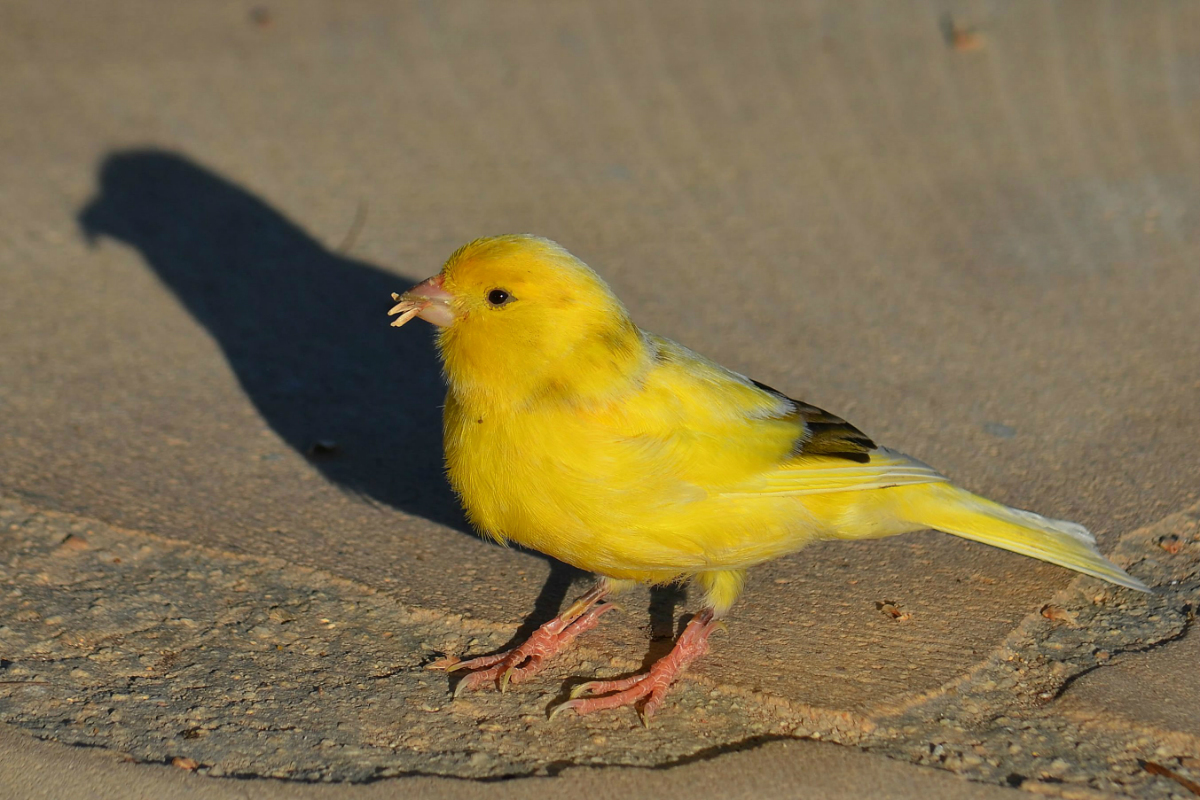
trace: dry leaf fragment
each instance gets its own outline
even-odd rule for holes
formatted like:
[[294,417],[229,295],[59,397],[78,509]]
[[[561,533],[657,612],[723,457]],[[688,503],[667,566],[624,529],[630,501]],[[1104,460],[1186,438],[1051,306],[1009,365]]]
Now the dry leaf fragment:
[[911,614],[902,610],[896,602],[888,600],[876,601],[876,608],[893,619],[902,620],[906,620],[911,619]]
[[1173,556],[1177,554],[1183,549],[1184,543],[1177,534],[1171,534],[1161,538],[1158,543],[1160,547]]
[[1051,620],[1065,622],[1071,625],[1076,625],[1077,614],[1052,604],[1045,604],[1041,610],[1041,615],[1046,618]]
[[959,52],[975,51],[982,48],[985,42],[982,36],[975,27],[962,24],[947,14],[943,21],[943,28],[946,40],[952,49]]

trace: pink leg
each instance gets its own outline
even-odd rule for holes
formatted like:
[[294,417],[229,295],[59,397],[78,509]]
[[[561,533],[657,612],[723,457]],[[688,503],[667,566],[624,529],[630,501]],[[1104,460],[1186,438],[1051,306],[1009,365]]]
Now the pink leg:
[[696,615],[688,624],[669,654],[653,664],[648,672],[615,681],[593,681],[577,687],[572,692],[572,699],[556,707],[551,714],[551,718],[561,711],[571,708],[581,715],[601,710],[634,705],[644,699],[641,711],[642,722],[648,725],[650,719],[661,705],[671,684],[682,674],[691,663],[708,651],[710,634],[722,625],[715,617],[713,609],[709,608]]
[[611,591],[607,583],[602,583],[578,599],[561,614],[538,628],[524,643],[513,649],[496,654],[463,661],[453,657],[440,660],[429,665],[429,669],[442,669],[446,671],[473,670],[459,682],[455,690],[456,696],[494,681],[502,692],[511,684],[519,684],[540,672],[550,658],[568,647],[579,635],[596,626],[601,616],[616,605],[600,601]]

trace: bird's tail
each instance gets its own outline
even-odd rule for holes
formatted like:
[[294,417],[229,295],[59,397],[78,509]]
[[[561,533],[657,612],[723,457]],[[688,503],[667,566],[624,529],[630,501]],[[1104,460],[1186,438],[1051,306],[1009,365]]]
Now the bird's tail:
[[904,504],[904,516],[914,523],[1042,560],[1139,591],[1151,592],[1147,586],[1108,560],[1098,551],[1093,535],[1081,525],[1066,521],[1050,519],[1034,513],[1013,508],[991,501],[948,483],[936,483],[908,489]]

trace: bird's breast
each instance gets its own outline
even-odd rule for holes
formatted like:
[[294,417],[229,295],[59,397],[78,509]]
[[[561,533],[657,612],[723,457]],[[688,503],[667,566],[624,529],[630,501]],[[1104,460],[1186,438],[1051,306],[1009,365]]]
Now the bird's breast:
[[483,532],[537,550],[585,570],[616,577],[651,580],[668,579],[703,562],[697,542],[687,540],[686,532],[659,523],[672,502],[685,503],[694,498],[680,498],[678,486],[647,461],[648,455],[601,424],[559,408],[501,414],[471,407],[450,396],[445,407],[445,451],[449,478],[473,524]]
[[734,496],[684,476],[692,450],[674,448],[660,437],[634,435],[611,422],[557,406],[502,414],[463,403],[451,394],[445,406],[445,448],[448,476],[472,523],[482,532],[532,548],[583,569],[617,578],[658,581],[711,569],[748,566],[794,550],[813,538],[815,528],[801,504],[791,498]]
[[579,519],[575,519],[587,493],[575,485],[580,476],[563,462],[571,456],[564,442],[567,432],[550,420],[540,420],[525,414],[471,407],[450,398],[445,407],[445,451],[448,475],[472,522],[485,533],[553,554],[558,538],[581,536]]

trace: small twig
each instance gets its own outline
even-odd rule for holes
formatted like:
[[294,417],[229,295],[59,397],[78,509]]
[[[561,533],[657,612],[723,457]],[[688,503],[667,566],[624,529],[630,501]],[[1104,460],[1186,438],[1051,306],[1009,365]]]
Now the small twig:
[[1164,766],[1154,762],[1148,761],[1140,761],[1144,770],[1152,774],[1169,778],[1200,797],[1200,784]]

